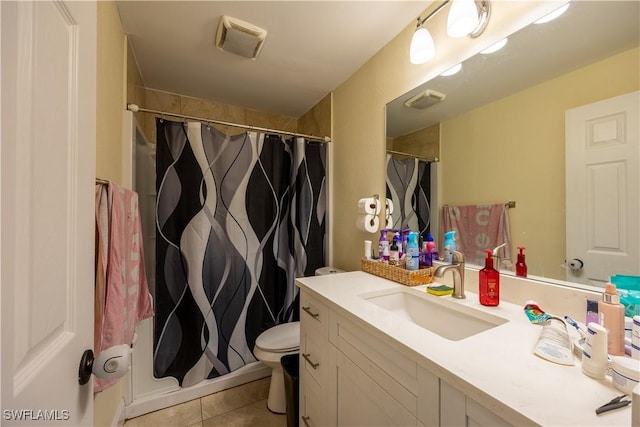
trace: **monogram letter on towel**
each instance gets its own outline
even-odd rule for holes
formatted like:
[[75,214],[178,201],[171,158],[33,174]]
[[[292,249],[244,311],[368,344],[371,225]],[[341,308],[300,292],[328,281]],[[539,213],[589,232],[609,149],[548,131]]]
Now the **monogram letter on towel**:
[[510,259],[511,249],[511,242],[509,226],[508,211],[504,203],[488,205],[443,205],[443,219],[444,231],[456,230],[456,236],[457,250],[463,253],[467,262],[473,264],[482,265],[485,257],[484,250],[492,249],[506,242],[504,259]]

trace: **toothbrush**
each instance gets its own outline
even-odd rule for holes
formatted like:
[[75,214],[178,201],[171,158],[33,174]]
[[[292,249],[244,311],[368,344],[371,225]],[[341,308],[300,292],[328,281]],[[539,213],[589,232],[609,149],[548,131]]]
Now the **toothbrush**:
[[568,323],[576,329],[582,338],[583,338],[587,337],[584,331],[580,325],[573,319],[569,316],[565,314],[564,318],[567,322]]

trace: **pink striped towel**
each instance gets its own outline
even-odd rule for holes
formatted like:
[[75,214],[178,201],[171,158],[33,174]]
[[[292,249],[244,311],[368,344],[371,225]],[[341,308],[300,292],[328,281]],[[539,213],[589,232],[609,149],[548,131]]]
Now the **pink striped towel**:
[[508,211],[504,203],[488,205],[443,205],[443,221],[444,231],[456,230],[455,234],[457,250],[464,254],[467,263],[483,266],[486,257],[485,250],[494,248],[505,243],[504,253],[499,252],[505,262],[501,267],[511,267],[511,242]]
[[[136,323],[154,315],[145,272],[141,226],[138,208],[138,197],[137,193],[110,182],[108,186],[108,208],[109,216],[107,236],[106,237],[104,224],[97,228],[98,240],[96,244],[102,247],[102,242],[107,241],[106,260],[103,271],[107,278],[97,277],[96,283],[104,280],[104,296],[96,294],[96,298],[100,299],[104,298],[105,303],[101,327],[96,328],[102,332],[99,351],[119,344],[132,344]],[[103,380],[95,377],[94,391],[99,392],[115,384],[118,380]],[[101,290],[96,288],[97,294]],[[97,207],[100,210],[100,202]]]

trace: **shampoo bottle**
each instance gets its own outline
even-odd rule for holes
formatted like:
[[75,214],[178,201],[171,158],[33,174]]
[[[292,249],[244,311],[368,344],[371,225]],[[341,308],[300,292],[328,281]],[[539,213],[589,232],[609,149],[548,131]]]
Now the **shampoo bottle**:
[[600,319],[600,324],[607,329],[608,335],[607,347],[609,355],[618,355],[625,356],[624,343],[624,307],[620,302],[620,298],[616,291],[616,285],[607,283],[601,299],[598,303],[598,312]]
[[418,236],[418,232],[410,232],[408,238],[407,246],[406,267],[407,270],[419,270],[419,255]]
[[494,269],[493,265],[492,250],[486,250],[487,256],[485,260],[485,267],[479,271],[479,301],[482,305],[489,306],[495,306],[499,305],[499,287],[500,275],[498,271]]
[[427,234],[427,251],[432,263],[437,260],[438,260],[438,253],[436,244],[434,241],[432,234],[429,231]]
[[525,255],[524,253],[525,247],[518,247],[519,253],[517,256],[516,271],[516,275],[520,277],[527,277],[527,266],[525,262]]
[[387,236],[387,229],[381,229],[380,232],[379,244],[378,257],[384,262],[389,262],[389,242]]
[[445,238],[444,242],[445,258],[445,262],[450,263],[452,262],[452,251],[457,250],[455,238],[455,230],[451,230],[444,234]]
[[420,251],[419,263],[421,268],[424,267],[430,267],[432,266],[432,262],[430,253],[428,251],[427,242],[423,241],[421,246]]

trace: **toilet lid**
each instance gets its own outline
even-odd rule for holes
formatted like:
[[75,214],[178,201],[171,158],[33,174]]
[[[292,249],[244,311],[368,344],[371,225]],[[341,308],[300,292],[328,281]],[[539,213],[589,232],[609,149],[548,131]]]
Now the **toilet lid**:
[[281,324],[273,327],[265,331],[259,335],[255,342],[256,346],[264,350],[278,352],[284,352],[290,350],[299,348],[300,338],[300,321]]

